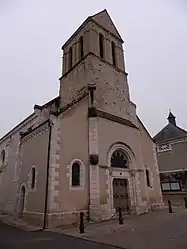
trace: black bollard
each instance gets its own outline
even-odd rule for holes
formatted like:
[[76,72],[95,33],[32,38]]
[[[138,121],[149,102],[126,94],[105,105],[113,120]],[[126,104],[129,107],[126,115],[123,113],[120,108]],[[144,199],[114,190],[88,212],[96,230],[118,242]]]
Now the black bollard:
[[80,228],[80,233],[84,233],[84,213],[82,212],[80,212],[80,225],[79,230]]
[[187,198],[184,198],[185,206],[186,209],[187,207]]
[[122,212],[121,208],[119,208],[119,224],[122,225],[123,223],[123,219]]
[[172,209],[171,202],[169,199],[168,201],[169,213],[173,213]]

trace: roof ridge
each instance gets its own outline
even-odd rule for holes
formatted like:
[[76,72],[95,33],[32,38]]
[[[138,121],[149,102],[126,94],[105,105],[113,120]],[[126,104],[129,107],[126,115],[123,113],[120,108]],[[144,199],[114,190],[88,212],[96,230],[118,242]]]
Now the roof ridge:
[[180,127],[176,125],[175,127],[186,133],[187,133],[187,131]]
[[166,141],[171,139],[175,139],[181,137],[186,137],[187,135],[187,131],[183,129],[178,126],[174,125],[170,123],[168,123],[165,127],[158,132],[153,138],[154,141],[157,142]]
[[100,11],[99,12],[94,14],[95,15],[88,16],[92,18],[93,18],[93,17],[102,13],[103,12],[108,12],[106,11],[108,10],[104,9]]

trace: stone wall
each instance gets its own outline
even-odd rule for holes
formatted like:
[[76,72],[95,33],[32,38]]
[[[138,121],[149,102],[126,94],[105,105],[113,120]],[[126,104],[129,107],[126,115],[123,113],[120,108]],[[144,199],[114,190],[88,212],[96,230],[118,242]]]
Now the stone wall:
[[[144,180],[145,184],[146,182],[146,177],[145,170],[147,169],[149,172],[150,182],[150,186],[145,186],[148,193],[148,197],[147,201],[149,205],[149,207],[153,204],[162,204],[162,195],[160,183],[159,172],[156,154],[156,147],[152,139],[139,119],[138,125],[140,130],[141,144],[141,148],[143,157],[143,161],[144,169],[143,167],[144,172],[143,174],[145,179]],[[142,193],[142,198],[144,198],[143,195]]]
[[168,142],[171,146],[171,150],[161,152],[157,152],[157,154],[159,169],[160,171],[175,170],[179,169],[180,170],[184,168],[187,169],[186,160],[187,162],[187,152],[186,154],[187,148],[187,139],[183,138],[185,139],[177,139],[172,141],[172,140]]
[[18,185],[19,163],[19,156],[20,136],[20,132],[24,132],[36,122],[37,116],[36,114],[32,114],[21,123],[13,129],[6,135],[2,138],[0,140],[0,154],[3,149],[5,150],[5,163],[3,168],[0,174],[0,212],[10,213],[13,214],[16,212],[17,198],[16,193]]
[[[49,220],[48,225],[52,227],[55,223],[59,225],[66,224],[71,224],[76,218],[78,213],[82,210],[88,210],[89,201],[88,170],[88,122],[87,118],[88,104],[88,100],[86,97],[71,108],[60,115],[57,120],[53,120],[54,124],[52,134],[52,140],[50,168],[51,172],[49,192],[49,207],[48,214]],[[81,164],[81,186],[73,187],[71,182],[72,166],[75,161]]]
[[[48,156],[49,134],[49,125],[47,121],[45,123],[25,136],[21,140],[21,149],[20,162],[19,183],[19,187],[17,193],[18,199],[20,199],[20,188],[24,185],[26,190],[24,210],[25,215],[31,219],[33,213],[34,215],[33,219],[39,215],[40,216],[44,213],[45,205],[46,187],[47,165]],[[33,189],[31,183],[32,175],[31,170],[34,166],[36,171],[35,180],[35,185]]]

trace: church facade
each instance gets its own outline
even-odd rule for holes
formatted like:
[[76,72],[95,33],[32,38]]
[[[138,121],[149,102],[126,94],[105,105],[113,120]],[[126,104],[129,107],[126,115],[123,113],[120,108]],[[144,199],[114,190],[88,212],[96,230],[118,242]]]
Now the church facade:
[[88,17],[63,46],[63,64],[62,75],[60,79],[60,87],[59,96],[42,106],[36,105],[32,114],[0,140],[0,151],[1,155],[0,170],[0,211],[19,215],[28,222],[44,227],[52,227],[65,224],[72,224],[78,220],[80,211],[85,212],[91,219],[98,220],[112,217],[120,206],[124,212],[142,213],[146,212],[151,208],[162,206],[162,195],[155,146],[153,140],[136,114],[136,106],[130,99],[124,60],[123,41],[106,10]]

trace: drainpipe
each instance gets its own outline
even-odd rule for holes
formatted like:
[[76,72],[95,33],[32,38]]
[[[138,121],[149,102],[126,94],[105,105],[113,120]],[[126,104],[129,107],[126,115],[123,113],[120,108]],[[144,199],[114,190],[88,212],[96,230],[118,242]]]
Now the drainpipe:
[[90,99],[90,95],[89,86],[88,89],[88,111],[87,115],[88,127],[88,152],[87,150],[88,154],[88,198],[89,196],[88,201],[88,209],[87,220],[90,221],[90,180],[91,182],[90,175],[90,168],[89,153],[89,138],[90,140],[89,133],[89,115]]
[[90,176],[90,169],[89,154],[89,116],[88,118],[88,209],[87,220],[90,221],[90,179],[91,181]]
[[49,132],[48,148],[47,162],[47,166],[46,179],[45,196],[44,212],[43,225],[42,229],[43,231],[46,227],[47,217],[48,199],[48,192],[49,178],[49,174],[50,158],[51,142],[51,138],[52,128],[51,121],[50,119],[48,120]]
[[90,118],[92,117],[96,117],[96,108],[94,104],[94,93],[96,89],[96,88],[95,84],[90,84],[88,87],[88,119],[88,180],[89,188],[88,192],[89,196],[88,207],[88,222],[90,219],[90,214],[91,194],[90,183],[91,185],[91,177],[90,173],[91,169],[90,154],[90,138],[89,134],[90,130]]

